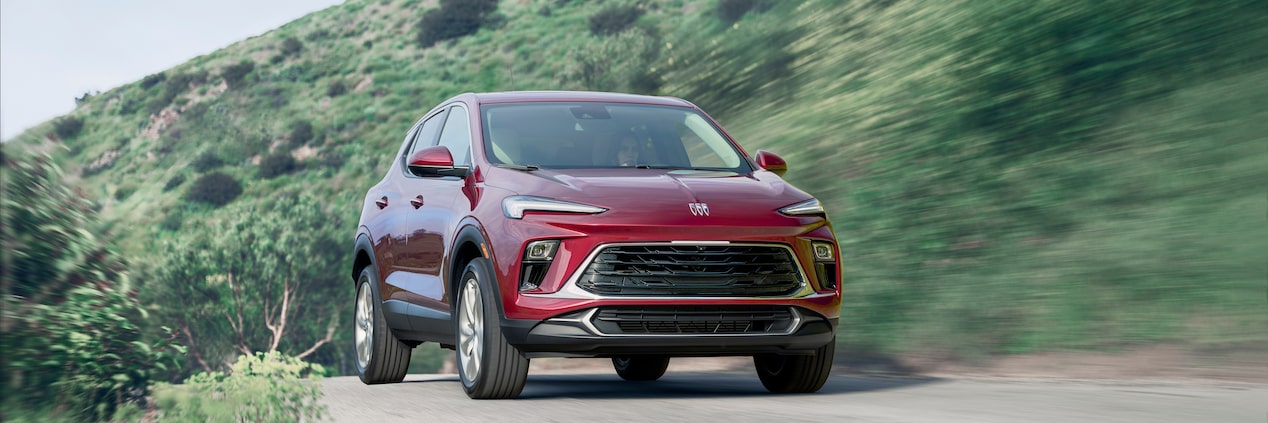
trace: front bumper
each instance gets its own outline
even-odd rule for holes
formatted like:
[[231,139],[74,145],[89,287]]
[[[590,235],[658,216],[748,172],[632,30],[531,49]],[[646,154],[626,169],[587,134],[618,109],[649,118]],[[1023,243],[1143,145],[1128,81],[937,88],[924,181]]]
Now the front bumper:
[[771,333],[729,334],[703,333],[647,334],[624,334],[602,333],[591,321],[594,309],[589,309],[576,313],[570,313],[541,321],[530,320],[504,319],[501,323],[503,333],[509,343],[515,346],[528,357],[604,357],[624,355],[715,356],[739,356],[765,353],[794,354],[808,354],[834,340],[838,319],[825,317],[808,309],[794,307],[796,319],[787,329]]

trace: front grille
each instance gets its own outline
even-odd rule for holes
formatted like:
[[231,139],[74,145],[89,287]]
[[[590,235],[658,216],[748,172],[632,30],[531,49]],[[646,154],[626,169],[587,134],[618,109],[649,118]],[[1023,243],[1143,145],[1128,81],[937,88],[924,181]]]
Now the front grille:
[[794,313],[786,306],[623,306],[600,308],[590,321],[599,332],[610,335],[639,334],[653,335],[684,334],[725,334],[740,335],[788,333],[795,322]]
[[692,245],[623,245],[604,248],[586,268],[577,281],[579,287],[592,293],[603,295],[657,296],[780,296],[792,294],[802,285],[802,277],[788,249],[776,246]]

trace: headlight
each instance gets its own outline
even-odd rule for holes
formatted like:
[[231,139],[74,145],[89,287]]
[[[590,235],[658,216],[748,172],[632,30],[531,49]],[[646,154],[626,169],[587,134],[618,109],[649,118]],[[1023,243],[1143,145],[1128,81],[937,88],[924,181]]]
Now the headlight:
[[605,212],[606,208],[546,198],[529,196],[511,196],[505,198],[502,203],[505,216],[514,219],[522,219],[525,211],[538,211],[593,214]]
[[780,213],[792,216],[805,215],[824,214],[824,211],[818,199],[811,199],[785,207],[779,210]]

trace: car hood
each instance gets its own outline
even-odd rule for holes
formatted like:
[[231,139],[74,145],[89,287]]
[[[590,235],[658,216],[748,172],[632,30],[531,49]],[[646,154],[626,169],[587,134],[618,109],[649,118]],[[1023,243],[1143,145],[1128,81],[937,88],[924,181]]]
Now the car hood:
[[768,213],[813,197],[789,185],[772,172],[762,171],[745,174],[723,171],[716,171],[630,168],[626,169],[543,169],[527,172],[497,169],[511,174],[504,174],[509,183],[498,185],[523,195],[531,195],[600,206],[615,211],[651,212],[670,211],[679,214],[690,211],[689,203],[705,203],[713,217],[750,215],[754,213]]

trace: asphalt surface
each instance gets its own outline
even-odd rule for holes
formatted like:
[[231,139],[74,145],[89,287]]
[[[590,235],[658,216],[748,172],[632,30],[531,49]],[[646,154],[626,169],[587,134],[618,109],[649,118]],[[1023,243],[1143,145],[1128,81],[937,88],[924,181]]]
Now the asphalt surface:
[[400,384],[365,386],[355,376],[323,379],[327,417],[338,422],[624,422],[628,421],[687,422],[863,421],[873,422],[1268,422],[1268,384],[1207,381],[1091,381],[1044,379],[898,377],[834,375],[819,393],[804,395],[774,395],[766,392],[754,373],[675,371],[671,366],[670,373],[656,382],[625,382],[611,372],[559,373],[530,371],[528,382],[520,398],[512,400],[478,401],[466,398],[455,375],[410,375]]

